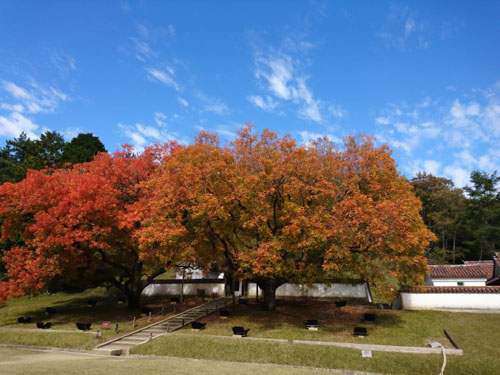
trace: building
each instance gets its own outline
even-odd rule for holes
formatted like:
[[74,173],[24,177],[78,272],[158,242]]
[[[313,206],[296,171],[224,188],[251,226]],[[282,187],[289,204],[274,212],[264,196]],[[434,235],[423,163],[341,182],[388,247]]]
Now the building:
[[461,286],[465,287],[488,286],[500,285],[500,253],[496,253],[492,260],[476,261],[465,261],[464,264],[456,265],[433,265],[429,266],[430,271],[426,278],[426,282],[427,286],[446,287]]
[[496,253],[492,260],[480,261],[467,261],[460,265],[429,265],[429,272],[426,278],[426,286],[401,291],[400,300],[402,308],[407,309],[455,310],[500,312],[500,253]]

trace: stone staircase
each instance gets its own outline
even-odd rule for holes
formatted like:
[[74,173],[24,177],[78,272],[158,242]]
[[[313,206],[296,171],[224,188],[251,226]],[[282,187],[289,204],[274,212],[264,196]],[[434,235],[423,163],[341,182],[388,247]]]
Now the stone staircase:
[[232,297],[223,297],[211,301],[155,323],[106,342],[99,345],[92,351],[97,354],[119,355],[128,354],[130,349],[135,346],[145,343],[162,335],[179,329],[224,307],[232,302]]

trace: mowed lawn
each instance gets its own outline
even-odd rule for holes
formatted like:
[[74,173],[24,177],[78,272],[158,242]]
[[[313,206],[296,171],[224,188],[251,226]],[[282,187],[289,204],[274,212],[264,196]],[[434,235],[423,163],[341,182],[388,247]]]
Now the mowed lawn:
[[[447,347],[453,347],[442,331],[445,327],[464,349],[464,356],[448,356],[447,374],[500,374],[500,348],[494,338],[500,324],[500,314],[483,314],[430,311],[410,311],[376,310],[353,304],[338,310],[332,301],[302,300],[278,300],[277,310],[273,312],[262,311],[259,305],[252,301],[248,304],[229,307],[231,314],[229,320],[221,320],[217,313],[200,320],[207,323],[207,329],[193,333],[190,328],[180,330],[133,349],[131,353],[140,354],[192,358],[207,360],[262,363],[355,370],[389,374],[438,374],[443,360],[440,354],[406,354],[373,352],[373,358],[362,358],[360,350],[334,347],[227,338],[216,336],[232,336],[231,326],[240,325],[250,329],[249,338],[269,338],[293,340],[333,341],[412,346],[425,346],[432,341],[438,341]],[[0,331],[0,344],[13,344],[88,349],[114,336],[113,330],[104,332],[104,337],[96,340],[95,335],[76,333],[75,321],[89,321],[99,326],[102,320],[118,322],[123,334],[132,329],[129,321],[141,311],[130,311],[126,306],[117,304],[116,299],[103,289],[96,289],[81,293],[66,293],[11,299],[6,306],[0,308],[0,327],[34,328],[35,324],[22,325],[17,323],[17,316],[31,316],[35,320],[52,321],[55,329],[71,329],[73,333],[25,332]],[[165,363],[138,359],[132,361],[103,363],[101,369],[108,369],[107,374],[118,373],[120,366],[132,366],[139,374],[141,362],[152,374],[156,365],[161,366]],[[84,372],[83,361],[78,361],[77,367],[59,365],[50,371],[52,364],[44,362],[36,373],[76,373],[105,373],[101,372]],[[320,328],[318,332],[306,331],[303,322],[307,319],[319,319]],[[170,306],[165,299],[144,300],[155,311],[161,310],[161,306]],[[353,328],[360,325],[367,327],[369,336],[365,338],[352,337]],[[376,323],[362,323],[363,314],[367,312],[374,312],[378,315]],[[56,315],[49,317],[45,316],[45,307],[56,307]],[[228,365],[221,373],[237,373],[238,366]],[[87,307],[86,302],[90,298],[98,301],[96,308]],[[179,306],[178,311],[192,307],[196,300],[192,299],[190,304]],[[211,373],[212,367],[208,366],[206,373]],[[140,324],[148,324],[143,320]]]
[[[200,320],[207,323],[206,330],[194,332],[187,328],[134,349],[134,353],[149,354],[249,362],[272,363],[368,371],[391,374],[424,374],[439,373],[442,362],[442,355],[428,354],[406,354],[373,352],[373,358],[362,358],[359,350],[331,347],[239,339],[217,338],[212,335],[232,336],[231,327],[239,325],[250,329],[249,337],[300,340],[335,341],[424,347],[431,341],[438,341],[449,348],[453,347],[442,330],[446,328],[464,349],[464,356],[448,356],[447,374],[500,374],[500,347],[492,338],[492,334],[500,325],[500,314],[458,313],[453,312],[423,311],[368,310],[359,306],[348,306],[339,310],[332,302],[304,300],[279,300],[277,310],[273,312],[263,312],[258,304],[238,305],[232,309],[230,319],[222,321],[216,314]],[[306,331],[303,321],[307,319],[319,319],[319,331]],[[355,326],[368,327],[369,336],[364,338],[353,337],[352,333]],[[363,315],[367,312],[377,313],[377,323],[362,323]]]
[[[0,307],[0,328],[36,329],[36,321],[51,322],[52,326],[51,330],[69,330],[75,333],[50,332],[42,330],[35,332],[29,332],[0,330],[0,344],[10,344],[44,346],[90,350],[98,344],[133,330],[132,318],[136,317],[136,329],[168,317],[174,314],[173,307],[166,298],[143,298],[143,306],[151,309],[153,315],[150,323],[141,313],[141,309],[130,309],[124,304],[119,304],[116,296],[112,293],[103,288],[97,288],[80,293],[56,293],[49,295],[41,295],[30,297],[21,297],[8,300],[6,306]],[[98,329],[103,334],[99,339],[95,334],[79,332],[76,327],[76,322],[87,322],[92,323],[91,331],[95,333]],[[191,308],[196,304],[202,302],[193,298],[175,307],[176,313]],[[18,317],[32,317],[33,323],[23,324],[17,322]],[[46,307],[56,308],[56,313],[49,316],[44,312]],[[110,329],[101,329],[102,321],[111,321]],[[87,300],[93,300],[97,302],[96,307],[87,307]],[[115,326],[118,322],[119,333],[115,335]],[[162,307],[165,307],[165,315],[161,315]]]

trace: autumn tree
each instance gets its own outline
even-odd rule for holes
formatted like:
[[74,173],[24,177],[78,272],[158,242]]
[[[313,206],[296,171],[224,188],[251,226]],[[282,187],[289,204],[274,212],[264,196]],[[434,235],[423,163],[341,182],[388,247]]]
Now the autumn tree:
[[163,157],[167,154],[167,148],[151,147],[138,156],[133,156],[131,148],[127,147],[112,155],[105,153],[98,154],[92,162],[77,164],[72,168],[54,170],[28,171],[27,178],[17,184],[5,183],[0,188],[0,215],[3,219],[2,226],[2,240],[10,241],[11,247],[4,255],[9,280],[0,285],[4,295],[17,295],[37,292],[52,286],[68,285],[88,287],[106,283],[113,285],[128,297],[129,307],[139,306],[141,292],[156,276],[164,272],[169,263],[168,250],[175,255],[174,249],[163,249],[162,253],[150,254],[147,249],[141,247],[136,233],[141,226],[143,201],[148,199],[141,184],[154,174]]
[[299,147],[289,135],[281,138],[266,129],[259,137],[251,133],[251,127],[243,128],[236,140],[225,147],[220,146],[215,136],[202,133],[193,145],[177,148],[148,185],[151,190],[150,219],[143,227],[143,239],[151,244],[166,246],[182,237],[194,261],[209,267],[216,264],[232,277],[253,279],[264,291],[264,304],[267,309],[275,309],[275,290],[285,282],[307,283],[331,276],[352,275],[386,286],[389,291],[395,279],[401,285],[413,285],[422,279],[426,263],[424,254],[432,234],[426,228],[419,214],[420,204],[406,179],[398,174],[387,146],[375,147],[370,137],[346,138],[343,150],[338,150],[327,138]]

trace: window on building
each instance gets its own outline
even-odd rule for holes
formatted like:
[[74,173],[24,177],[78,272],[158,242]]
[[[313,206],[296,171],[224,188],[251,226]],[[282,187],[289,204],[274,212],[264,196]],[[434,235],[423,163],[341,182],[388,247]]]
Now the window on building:
[[457,286],[464,286],[464,282],[457,282]]

